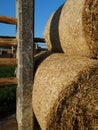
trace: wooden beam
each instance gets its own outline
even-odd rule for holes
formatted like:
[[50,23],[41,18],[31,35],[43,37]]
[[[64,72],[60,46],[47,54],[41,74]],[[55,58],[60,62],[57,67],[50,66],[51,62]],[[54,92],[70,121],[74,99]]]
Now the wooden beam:
[[14,66],[15,64],[15,67],[18,63],[16,58],[0,58],[0,65],[5,66]]
[[16,36],[4,36],[0,35],[0,38],[16,38]]
[[15,18],[4,16],[0,16],[0,22],[3,23],[9,24],[13,24],[17,25],[17,19]]
[[4,37],[6,38],[0,38],[0,47],[5,47],[10,48],[12,46],[17,46],[18,42],[19,41],[15,38],[10,38]]
[[10,77],[12,78],[0,78],[0,86],[7,85],[16,85],[18,81],[17,78],[16,78]]
[[34,42],[38,42],[45,43],[45,39],[43,38],[35,37],[34,40]]

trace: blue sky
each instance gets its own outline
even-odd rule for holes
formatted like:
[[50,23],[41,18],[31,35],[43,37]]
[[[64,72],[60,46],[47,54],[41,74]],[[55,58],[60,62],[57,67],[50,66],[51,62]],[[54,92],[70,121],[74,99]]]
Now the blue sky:
[[[49,18],[52,13],[53,12],[61,5],[67,0],[35,0],[35,37],[43,37],[43,34],[45,26]],[[16,17],[16,0],[0,0],[0,15],[15,17]],[[0,35],[5,36],[13,36],[17,35],[15,34],[16,30],[15,25],[11,25],[3,24],[0,23]]]

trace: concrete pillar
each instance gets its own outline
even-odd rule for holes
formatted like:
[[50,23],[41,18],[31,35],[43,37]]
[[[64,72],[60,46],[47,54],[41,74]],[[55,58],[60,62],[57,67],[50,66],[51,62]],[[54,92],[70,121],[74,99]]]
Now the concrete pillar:
[[18,79],[17,94],[17,116],[18,130],[33,130],[33,120],[32,103],[32,93],[33,75],[33,54],[34,30],[34,26],[33,28],[34,22],[33,24],[34,18],[34,0],[16,0],[17,12],[18,25],[17,26],[17,33],[18,45],[17,52],[18,64],[17,75]]

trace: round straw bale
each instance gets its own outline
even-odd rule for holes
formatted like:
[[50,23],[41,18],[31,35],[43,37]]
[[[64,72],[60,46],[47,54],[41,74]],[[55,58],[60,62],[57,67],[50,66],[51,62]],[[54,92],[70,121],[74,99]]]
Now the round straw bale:
[[44,34],[46,42],[47,45],[49,50],[51,50],[55,52],[65,52],[66,55],[78,55],[96,58],[98,58],[98,0],[67,0],[67,2],[63,5],[56,11],[52,14],[46,26]]
[[42,62],[37,70],[34,81],[33,92],[32,105],[33,103],[33,109],[37,119],[42,129],[43,130],[97,130],[98,126],[98,62],[97,60],[93,60],[88,58],[81,57],[67,57],[66,58],[64,54],[53,54],[47,58]]

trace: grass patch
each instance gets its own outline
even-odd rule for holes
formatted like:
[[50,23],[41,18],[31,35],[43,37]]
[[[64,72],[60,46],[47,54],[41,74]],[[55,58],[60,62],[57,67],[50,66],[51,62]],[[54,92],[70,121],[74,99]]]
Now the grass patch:
[[[16,85],[11,85],[9,86],[5,85],[7,86],[0,86],[0,120],[2,118],[11,112],[15,111],[16,107]],[[14,75],[15,70],[15,66],[9,66],[11,67],[5,66],[0,66],[0,78],[9,77],[15,77],[15,73]]]
[[14,71],[15,73],[15,66],[0,66],[0,78],[7,77],[14,77],[15,76]]

